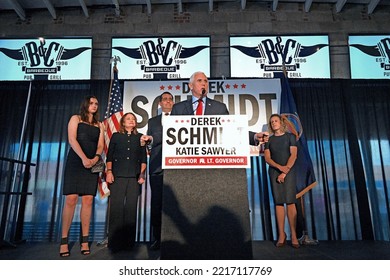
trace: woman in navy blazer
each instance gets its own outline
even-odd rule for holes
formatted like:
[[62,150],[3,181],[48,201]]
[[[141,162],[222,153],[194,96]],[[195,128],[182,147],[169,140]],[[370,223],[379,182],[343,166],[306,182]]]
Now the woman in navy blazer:
[[109,146],[107,155],[106,164],[107,168],[106,173],[106,180],[110,185],[109,218],[108,246],[112,251],[116,251],[130,249],[134,246],[136,233],[136,223],[137,203],[140,192],[140,187],[145,181],[145,174],[147,163],[146,147],[141,146],[140,139],[142,134],[137,132],[137,123],[136,116],[132,113],[127,113],[120,119],[120,130],[112,135]]

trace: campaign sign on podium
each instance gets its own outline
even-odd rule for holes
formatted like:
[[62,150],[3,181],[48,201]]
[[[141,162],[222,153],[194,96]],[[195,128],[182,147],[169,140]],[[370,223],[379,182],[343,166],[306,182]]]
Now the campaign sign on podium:
[[250,152],[248,134],[248,121],[246,116],[224,115],[215,116],[174,116],[164,119],[163,132],[163,158],[164,178],[161,241],[161,259],[252,259],[252,249],[250,225],[246,170],[250,165]]
[[163,134],[163,159],[162,164],[164,169],[213,168],[250,168],[250,151],[248,141],[248,121],[246,115],[211,115],[209,116],[174,116],[164,119]]

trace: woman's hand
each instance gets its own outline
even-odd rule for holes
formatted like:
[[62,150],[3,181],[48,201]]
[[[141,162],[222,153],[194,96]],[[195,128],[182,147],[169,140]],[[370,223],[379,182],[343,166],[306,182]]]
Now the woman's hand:
[[94,166],[100,159],[100,157],[95,156],[92,160]]
[[138,180],[138,184],[142,185],[145,181],[145,179],[143,178],[139,178]]
[[114,181],[114,176],[112,172],[113,171],[107,171],[106,174],[106,182],[110,184],[112,184]]
[[91,168],[95,163],[93,160],[93,159],[86,158],[82,160],[83,166],[86,168]]
[[286,175],[285,173],[281,173],[277,178],[277,182],[280,183],[284,183]]
[[145,174],[143,173],[142,172],[139,176],[138,180],[138,184],[142,185],[145,181]]
[[291,169],[287,166],[280,166],[279,170],[283,173],[288,174],[288,173],[290,170]]

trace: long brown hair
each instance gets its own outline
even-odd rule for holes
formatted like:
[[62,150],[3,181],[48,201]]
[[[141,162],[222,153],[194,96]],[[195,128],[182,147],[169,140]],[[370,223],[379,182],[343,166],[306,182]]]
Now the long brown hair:
[[268,129],[271,134],[273,134],[275,131],[272,129],[271,120],[273,117],[278,117],[280,119],[281,125],[281,132],[286,132],[287,128],[286,130],[285,118],[281,115],[277,114],[272,114],[269,118],[268,125]]
[[138,123],[137,122],[137,118],[134,113],[128,112],[129,113],[125,113],[121,118],[120,121],[120,125],[119,132],[122,133],[127,133],[127,132],[124,126],[124,121],[126,116],[130,114],[131,115],[134,117],[135,121],[135,126],[132,131],[131,133],[135,135],[138,134],[137,127]]
[[[80,108],[80,117],[81,121],[88,123],[89,123],[89,119],[88,116],[89,112],[90,100],[93,98],[97,100],[98,100],[95,96],[91,95],[90,96],[86,96],[81,103]],[[99,123],[99,116],[98,111],[99,113],[99,106],[97,110],[93,115],[91,124],[93,124],[94,125]]]

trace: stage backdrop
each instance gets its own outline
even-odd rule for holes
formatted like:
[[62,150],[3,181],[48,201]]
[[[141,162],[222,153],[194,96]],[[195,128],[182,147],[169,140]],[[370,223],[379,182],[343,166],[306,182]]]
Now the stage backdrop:
[[[389,140],[390,122],[384,120],[390,119],[390,84],[388,80],[326,80],[310,79],[298,80],[290,79],[290,85],[304,130],[318,183],[305,197],[306,220],[309,233],[313,238],[321,240],[382,240],[389,241],[389,195],[390,161]],[[91,93],[97,95],[102,113],[106,109],[110,85],[110,81],[83,81],[73,82],[33,81],[31,100],[28,110],[29,114],[24,141],[20,145],[21,133],[29,88],[29,82],[0,82],[0,110],[1,114],[0,130],[3,134],[0,143],[1,157],[16,158],[38,164],[30,169],[28,191],[34,195],[27,195],[23,227],[23,239],[33,242],[38,241],[60,241],[61,213],[64,198],[62,194],[63,168],[69,146],[67,139],[67,123],[71,115],[77,112],[82,98]],[[273,205],[267,182],[266,165],[261,157],[251,157],[253,175],[248,177],[248,191],[253,240],[273,240],[276,232]],[[103,240],[106,217],[107,199],[101,200],[98,195],[95,200],[93,220],[91,227],[91,240],[99,241]],[[10,206],[6,240],[13,240],[17,221],[21,217],[18,205],[19,200],[15,198]],[[0,191],[5,191],[8,167],[8,163],[2,160],[0,171],[1,184]],[[80,222],[76,214],[70,238],[78,243],[79,227]],[[18,168],[14,191],[21,190],[24,169]],[[149,225],[146,221],[139,234],[141,240],[149,240]],[[20,146],[22,151],[21,157],[17,157]],[[1,196],[0,211],[4,204]],[[155,88],[152,92],[161,90]]]

